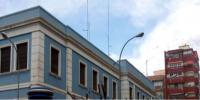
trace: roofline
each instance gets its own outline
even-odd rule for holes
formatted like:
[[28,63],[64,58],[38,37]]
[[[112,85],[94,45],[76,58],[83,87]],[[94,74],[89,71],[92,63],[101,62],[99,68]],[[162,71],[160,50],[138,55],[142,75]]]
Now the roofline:
[[[64,24],[48,12],[40,6],[35,6],[37,7],[34,7],[20,11],[13,13],[0,17],[0,22],[5,22],[5,17],[6,19],[6,20],[10,18],[10,19],[21,14],[23,14],[20,16],[24,16],[23,15],[27,18],[25,19],[16,18],[15,21],[11,21],[10,23],[3,23],[3,25],[1,26],[0,24],[0,27],[3,27],[7,26],[21,22],[21,20],[25,21],[28,20],[38,17],[42,18],[55,28],[60,31],[61,31],[61,33],[65,35],[70,36],[76,40],[80,42],[79,43],[92,51],[98,56],[106,62],[111,65],[115,67],[113,68],[119,69],[119,65],[118,64],[114,64],[116,63],[113,59],[108,56],[98,48],[91,43],[82,36],[77,32],[69,26]],[[32,12],[30,11],[34,12],[34,10],[37,14],[29,15],[28,16],[26,12]]]

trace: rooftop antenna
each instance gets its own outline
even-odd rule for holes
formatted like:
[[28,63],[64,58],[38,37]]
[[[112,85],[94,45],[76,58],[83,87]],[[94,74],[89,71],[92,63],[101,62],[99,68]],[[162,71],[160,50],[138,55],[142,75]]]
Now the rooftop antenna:
[[110,22],[109,17],[110,19],[110,0],[106,0],[108,1],[107,6],[108,4],[107,9],[107,18],[108,16],[107,21],[107,40],[108,44],[107,42],[108,46],[107,44],[108,48],[107,46],[108,50],[108,56],[110,56],[110,34],[109,36],[110,32],[110,27],[109,26]]
[[87,33],[87,40],[90,41],[90,28],[89,15],[89,11],[88,6],[89,8],[89,4],[88,0],[87,1],[87,31],[86,29]]

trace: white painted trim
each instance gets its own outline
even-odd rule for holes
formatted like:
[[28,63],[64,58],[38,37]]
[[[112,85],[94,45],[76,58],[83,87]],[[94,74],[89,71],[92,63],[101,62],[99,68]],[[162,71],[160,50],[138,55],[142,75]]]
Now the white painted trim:
[[[6,47],[10,47],[10,71],[9,72],[12,72],[12,48],[11,44],[4,44],[6,45],[1,45],[0,48],[0,74],[2,74],[1,71],[1,49]],[[7,73],[7,72],[3,72],[6,73]]]
[[107,97],[109,97],[109,88],[110,90],[109,83],[109,79],[108,74],[107,76],[104,72],[103,75],[103,84],[104,82],[104,77],[108,78],[107,79]]
[[[49,62],[50,64],[50,69],[49,69],[51,74],[55,75],[59,77],[61,77],[61,52],[60,48],[53,44],[50,44],[50,55],[49,53],[50,57],[49,61],[50,60]],[[57,75],[51,71],[51,48],[53,48],[59,51],[58,57],[59,55],[58,60],[58,75]]]
[[[98,87],[99,83],[99,70],[98,72],[97,68],[92,67],[92,90],[98,93],[99,91]],[[96,71],[97,73],[97,88],[96,86],[97,90],[94,90],[93,87],[93,71]]]
[[48,87],[56,91],[57,92],[59,92],[65,95],[67,94],[66,90],[61,89],[56,87],[52,85],[41,82],[31,82],[32,86],[33,84],[37,84]]
[[[27,70],[30,69],[29,62],[29,55],[30,57],[29,52],[30,52],[29,47],[30,43],[29,45],[29,39],[24,39],[26,40],[21,40],[14,42],[14,43],[17,49],[17,45],[22,43],[26,43],[27,41],[27,64],[26,68]],[[16,50],[15,52],[14,48],[13,46],[14,53],[14,57],[13,55],[14,59],[14,67],[13,71],[17,71],[17,70],[16,67],[17,69],[16,63],[17,65],[17,59]],[[25,69],[20,69],[23,70]]]
[[[17,89],[18,88],[18,84],[12,84],[10,85],[0,86],[0,91],[10,90],[15,89]],[[25,88],[30,86],[30,82],[25,82],[27,83],[20,83],[19,85],[20,87],[19,88]]]
[[118,87],[117,80],[113,79],[112,80],[112,99],[113,97],[113,83],[116,83],[116,100],[118,97]]
[[[79,63],[78,67],[79,65],[78,70],[79,68],[78,73],[79,81],[79,85],[86,87],[87,87],[87,65],[84,61],[80,60],[79,59]],[[83,63],[85,66],[85,85],[84,85],[80,83],[80,63]]]

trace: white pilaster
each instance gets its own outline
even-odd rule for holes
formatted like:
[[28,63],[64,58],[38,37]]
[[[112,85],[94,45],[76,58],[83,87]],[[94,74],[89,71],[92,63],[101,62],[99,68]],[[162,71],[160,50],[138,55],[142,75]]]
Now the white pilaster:
[[[71,93],[72,93],[72,50],[69,48],[68,47],[66,53],[67,51],[66,55],[67,59],[66,58],[67,62],[66,60],[67,64],[66,68],[67,72],[66,70],[67,74],[66,72],[67,76],[67,91]],[[71,99],[71,97],[69,96],[66,97],[69,99]]]
[[39,31],[36,31],[32,33],[32,44],[31,49],[32,47],[31,52],[31,82],[44,82],[44,35],[43,33]]
[[135,84],[133,84],[133,99],[136,99],[136,96],[135,93],[136,95],[135,90]]
[[129,99],[129,82],[127,77],[125,76],[121,78],[121,99]]

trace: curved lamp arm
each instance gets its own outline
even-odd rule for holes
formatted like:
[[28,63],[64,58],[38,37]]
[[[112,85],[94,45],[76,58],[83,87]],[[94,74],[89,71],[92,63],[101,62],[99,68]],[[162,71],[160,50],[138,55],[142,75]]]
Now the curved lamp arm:
[[138,34],[131,38],[124,44],[122,49],[121,50],[119,58],[118,62],[119,60],[119,65],[120,67],[121,57],[122,53],[124,49],[128,42],[135,38],[139,37],[143,37],[144,33],[142,32]]

